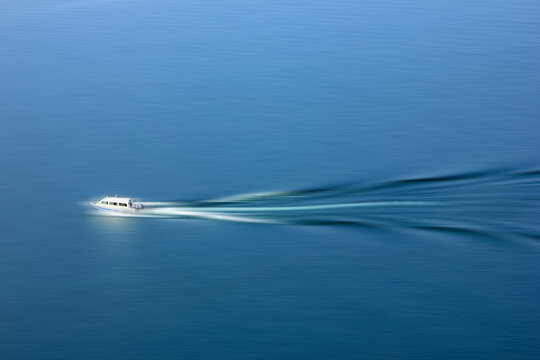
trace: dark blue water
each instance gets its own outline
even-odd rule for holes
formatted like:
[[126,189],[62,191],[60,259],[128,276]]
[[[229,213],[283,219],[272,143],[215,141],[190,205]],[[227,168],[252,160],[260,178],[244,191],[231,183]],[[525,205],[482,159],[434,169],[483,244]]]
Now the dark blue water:
[[[296,1],[30,1],[0,3],[0,290],[0,359],[537,359],[540,355],[540,227],[539,120],[540,61],[540,5],[534,1]],[[168,216],[123,218],[90,215],[80,203],[108,193],[168,203]],[[178,205],[178,201],[198,216],[178,216]],[[272,196],[245,195],[264,191]]]

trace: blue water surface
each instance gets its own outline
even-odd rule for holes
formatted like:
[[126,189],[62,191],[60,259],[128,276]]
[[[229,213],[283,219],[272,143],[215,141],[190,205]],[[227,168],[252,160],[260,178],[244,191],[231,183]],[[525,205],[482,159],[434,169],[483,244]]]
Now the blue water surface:
[[[540,3],[530,0],[463,1],[241,0],[219,1],[25,0],[0,3],[0,339],[0,359],[538,359],[540,355],[540,318],[539,175]],[[201,219],[121,218],[88,215],[84,202],[102,194],[131,196],[150,201],[194,201],[255,192],[289,191],[330,187],[324,198],[313,195],[307,203],[352,202],[345,190],[336,198],[335,187],[347,183],[358,189],[392,189],[354,193],[354,201],[435,200],[453,205],[421,210],[387,208],[359,213],[282,215],[274,224]],[[287,198],[279,206],[293,205],[297,198]]]

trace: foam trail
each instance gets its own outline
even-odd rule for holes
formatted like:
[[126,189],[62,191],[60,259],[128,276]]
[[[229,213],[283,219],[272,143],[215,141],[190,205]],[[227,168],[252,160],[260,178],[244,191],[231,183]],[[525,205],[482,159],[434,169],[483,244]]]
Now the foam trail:
[[199,213],[204,212],[275,212],[277,211],[282,212],[295,211],[318,210],[345,209],[347,208],[370,207],[384,207],[407,206],[418,206],[439,205],[443,205],[443,203],[435,202],[411,201],[383,201],[381,202],[345,203],[337,204],[304,205],[302,206],[278,206],[256,207],[209,207],[199,208],[195,211],[190,211]]
[[272,221],[268,219],[262,219],[252,218],[244,216],[234,215],[229,215],[223,214],[216,212],[208,212],[192,211],[185,209],[160,209],[158,210],[153,210],[152,214],[155,216],[171,217],[186,217],[197,218],[226,221],[243,222],[266,223],[272,223]]

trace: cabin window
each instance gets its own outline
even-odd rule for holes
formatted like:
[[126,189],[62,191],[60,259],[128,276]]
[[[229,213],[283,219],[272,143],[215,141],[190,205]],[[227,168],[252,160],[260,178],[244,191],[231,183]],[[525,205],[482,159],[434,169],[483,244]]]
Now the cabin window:
[[127,204],[123,203],[119,203],[120,206],[127,207]]
[[107,205],[108,203],[108,201],[101,201],[101,204],[103,204]]
[[117,203],[115,202],[111,202],[110,205],[115,205],[116,207]]

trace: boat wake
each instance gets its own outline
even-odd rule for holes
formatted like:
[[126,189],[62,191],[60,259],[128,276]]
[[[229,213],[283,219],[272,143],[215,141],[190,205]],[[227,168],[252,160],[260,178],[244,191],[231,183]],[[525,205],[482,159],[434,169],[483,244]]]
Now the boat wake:
[[113,214],[117,216],[165,218],[185,218],[272,224],[334,225],[373,227],[388,229],[397,228],[407,228],[436,231],[463,232],[496,236],[511,234],[540,239],[540,229],[538,222],[540,211],[540,170],[521,171],[500,169],[480,172],[463,173],[441,176],[412,178],[370,183],[348,183],[325,187],[287,191],[249,193],[212,199],[192,201],[176,201],[144,202],[144,210],[128,214]]

